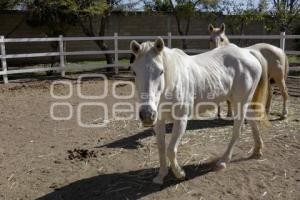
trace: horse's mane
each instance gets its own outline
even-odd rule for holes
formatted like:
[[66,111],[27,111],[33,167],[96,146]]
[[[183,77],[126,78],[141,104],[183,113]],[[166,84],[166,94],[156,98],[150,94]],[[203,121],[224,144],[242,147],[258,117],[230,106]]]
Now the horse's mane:
[[[206,62],[201,62],[201,64],[197,63],[194,56],[190,56],[180,49],[175,48],[171,49],[165,46],[162,53],[163,61],[163,65],[165,69],[166,85],[169,89],[176,87],[178,88],[182,86],[177,84],[184,84],[179,80],[184,76],[189,76],[192,72],[190,73],[186,70],[197,70],[199,75],[195,81],[202,84],[204,90],[206,88],[213,92],[219,89],[224,88],[220,79],[224,73],[223,68],[220,68],[218,63],[214,60],[206,60],[204,55],[203,59]],[[155,43],[148,41],[141,44],[139,55],[140,56],[151,50]],[[193,75],[187,78],[192,80]],[[174,82],[174,78],[177,79]],[[197,56],[201,56],[201,54]]]

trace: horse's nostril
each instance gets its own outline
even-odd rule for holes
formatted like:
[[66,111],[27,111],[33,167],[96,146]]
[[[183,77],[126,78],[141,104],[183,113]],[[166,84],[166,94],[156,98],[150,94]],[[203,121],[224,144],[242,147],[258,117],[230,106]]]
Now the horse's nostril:
[[141,111],[140,110],[139,115],[140,119],[143,120],[143,115]]

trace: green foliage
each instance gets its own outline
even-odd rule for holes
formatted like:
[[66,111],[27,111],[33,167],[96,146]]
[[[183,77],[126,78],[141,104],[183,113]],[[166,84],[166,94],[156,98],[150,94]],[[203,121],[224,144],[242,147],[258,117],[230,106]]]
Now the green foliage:
[[15,7],[20,7],[25,6],[33,0],[0,0],[0,10],[12,10],[17,8]]
[[34,27],[43,27],[46,34],[50,36],[56,36],[60,34],[64,34],[69,27],[74,25],[78,22],[79,18],[83,18],[89,16],[102,15],[108,8],[106,1],[102,0],[34,0],[28,4],[28,9],[30,14],[27,23]]
[[228,29],[227,29],[229,33],[234,34],[244,34],[245,29],[249,24],[253,22],[262,21],[264,17],[263,13],[259,11],[259,9],[254,7],[254,4],[240,1],[230,0],[224,0],[220,2],[220,3],[217,10],[222,13],[225,17],[224,22],[227,25]]
[[276,28],[280,29],[280,31],[285,31],[291,28],[293,29],[292,25],[296,18],[299,16],[300,12],[300,1],[298,0],[277,0],[279,1],[274,1],[272,7],[269,12],[270,17],[269,18],[267,22],[270,27],[274,27],[274,20],[277,24]]
[[28,5],[29,16],[27,20],[27,24],[33,27],[39,27],[43,28],[43,31],[49,36],[56,36],[64,33],[66,28],[67,28],[67,24],[71,24],[75,22],[74,21],[72,17],[70,17],[71,13],[69,12],[68,7],[69,5],[66,4],[66,1],[56,0],[52,1],[48,0],[42,1],[44,0],[35,0],[29,4]]
[[257,7],[254,5],[253,1],[244,1],[226,0],[222,0],[218,6],[216,10],[222,13],[227,16],[225,20],[226,25],[228,26],[231,33],[236,34],[243,34],[244,29],[249,23],[259,21],[264,24],[264,29],[269,33],[275,29],[283,31],[289,30],[294,28],[293,25],[299,15],[300,9],[300,0],[278,0],[274,1],[268,0],[260,0]]
[[175,11],[178,15],[179,17],[184,19],[188,19],[194,15],[196,11],[196,6],[192,1],[188,1],[178,0],[177,3],[177,5],[175,7]]
[[0,3],[0,10],[9,10],[14,8],[19,2],[18,0],[1,0]]
[[147,12],[165,12],[169,13],[172,12],[172,7],[169,1],[167,0],[155,0],[151,1],[144,1],[144,10]]
[[84,14],[83,15],[89,14],[87,15],[100,15],[102,14],[108,9],[109,5],[108,5],[106,0],[63,0],[65,1],[66,1],[70,10],[75,13],[80,15]]

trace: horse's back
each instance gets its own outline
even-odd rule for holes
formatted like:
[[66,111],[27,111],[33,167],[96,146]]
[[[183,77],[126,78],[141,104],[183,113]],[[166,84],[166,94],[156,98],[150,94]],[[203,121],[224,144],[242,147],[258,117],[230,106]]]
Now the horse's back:
[[263,55],[267,62],[268,68],[268,73],[271,77],[276,79],[277,78],[281,79],[281,77],[284,77],[286,72],[288,69],[287,58],[283,50],[273,45],[272,45],[265,43],[259,43],[248,47],[249,49],[253,49],[258,51]]
[[219,76],[215,79],[219,79],[227,89],[228,93],[226,96],[230,98],[231,95],[236,94],[238,96],[246,91],[250,91],[255,83],[260,79],[262,68],[259,60],[253,55],[249,49],[241,48],[233,44],[230,44],[223,47],[219,47],[205,53],[193,56],[191,57],[197,62],[198,66],[200,66],[207,69],[211,74],[215,71],[219,71]]
[[198,55],[192,56],[196,62],[200,63],[205,66],[206,65],[210,65],[211,63],[215,63],[219,66],[224,68],[235,68],[235,70],[237,70],[236,68],[240,67],[241,63],[244,67],[249,68],[253,68],[254,64],[256,69],[258,63],[259,63],[257,59],[251,54],[249,49],[241,48],[234,44],[228,44],[228,45],[221,47],[216,48],[210,51]]

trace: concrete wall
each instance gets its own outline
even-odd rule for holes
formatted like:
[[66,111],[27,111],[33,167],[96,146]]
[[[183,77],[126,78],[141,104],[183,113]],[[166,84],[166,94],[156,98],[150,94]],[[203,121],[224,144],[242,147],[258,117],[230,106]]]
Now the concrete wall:
[[[130,13],[126,15],[119,13],[113,13],[111,16],[107,25],[107,30],[106,35],[113,35],[116,31],[119,35],[128,36],[157,35],[166,35],[169,31],[174,35],[178,35],[176,19],[173,16],[161,14],[153,15],[142,13]],[[22,53],[51,52],[50,43],[41,42],[43,43],[10,43],[6,45],[7,54]],[[25,13],[13,11],[7,11],[5,12],[0,12],[0,35],[6,35],[11,30],[21,21],[25,14]],[[209,23],[213,23],[204,16],[194,16],[191,22],[189,35],[208,35],[207,28]],[[25,22],[9,37],[13,38],[28,37],[46,37],[40,28],[33,28],[29,26]],[[77,41],[75,42],[67,42],[66,47],[67,51],[98,50],[98,47],[91,41]],[[29,59],[20,59],[8,60],[9,66],[16,64],[23,64],[45,62],[49,62],[50,58],[31,58]],[[188,40],[188,48],[199,49],[209,49],[208,40]],[[259,22],[250,24],[245,31],[248,34],[264,34],[263,24]],[[68,29],[66,36],[85,36],[82,32],[80,26],[75,26]],[[67,57],[68,61],[76,60],[95,59],[103,59],[103,56],[96,56],[85,56]],[[234,40],[232,42],[245,46],[259,42],[263,42],[263,40],[240,41]],[[129,41],[122,41],[119,45],[119,49],[129,49]],[[172,42],[173,47],[181,47],[181,43],[180,39]],[[264,42],[272,43],[278,46],[280,41],[272,41],[268,40]],[[222,16],[217,20],[217,24],[222,23]],[[113,42],[108,42],[108,47],[113,48]],[[288,41],[287,46],[292,46],[293,41]],[[124,55],[120,57],[128,57],[128,55]],[[94,21],[97,25],[97,20]]]

